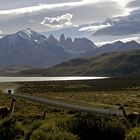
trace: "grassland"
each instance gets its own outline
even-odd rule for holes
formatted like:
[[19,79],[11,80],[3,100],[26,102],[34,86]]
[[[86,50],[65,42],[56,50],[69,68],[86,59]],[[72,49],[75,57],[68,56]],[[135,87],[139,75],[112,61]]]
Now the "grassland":
[[132,77],[114,78],[102,80],[77,81],[57,82],[47,82],[35,83],[37,82],[31,83],[24,83],[19,89],[19,93],[26,94],[33,94],[31,95],[62,101],[69,102],[71,103],[85,105],[93,107],[98,107],[111,108],[113,107],[118,108],[118,106],[123,105],[130,108],[130,109],[139,110],[140,106],[140,83],[139,76],[135,77]]
[[[0,134],[0,138],[6,139],[6,136],[4,137],[5,132],[9,138],[13,137],[13,139],[31,139],[38,140],[42,138],[42,140],[53,139],[58,139],[62,140],[62,138],[66,140],[77,140],[79,139],[84,140],[89,139],[89,135],[92,139],[98,136],[100,140],[104,138],[118,140],[123,140],[133,127],[131,129],[127,129],[124,123],[111,117],[107,118],[102,117],[89,114],[82,114],[78,112],[45,106],[38,104],[19,99],[17,99],[14,115],[12,119],[16,120],[16,123],[12,120],[13,121],[7,124],[10,124],[6,130],[1,129]],[[118,109],[119,105],[124,105],[127,109],[140,111],[140,80],[139,75],[123,77],[118,78],[114,78],[103,80],[76,81],[56,82],[30,82],[10,84],[1,84],[1,93],[3,88],[11,87],[15,87],[15,92],[19,94],[23,94],[35,96],[68,102],[73,104],[77,104],[94,107],[105,108],[114,108]],[[0,106],[10,106],[11,99],[3,94],[0,94]],[[42,114],[45,109],[47,109],[47,116],[45,120],[36,119],[35,115]],[[19,135],[11,133],[15,136],[14,137],[9,134],[10,131],[19,133]],[[0,120],[0,127],[3,127],[4,120]],[[93,131],[97,131],[93,135]]]

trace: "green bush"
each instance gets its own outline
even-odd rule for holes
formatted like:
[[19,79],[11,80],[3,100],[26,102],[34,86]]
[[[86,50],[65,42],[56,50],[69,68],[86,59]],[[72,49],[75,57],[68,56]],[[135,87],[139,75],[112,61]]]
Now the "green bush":
[[67,131],[75,135],[77,135],[79,136],[81,140],[89,140],[89,138],[92,139],[99,139],[116,140],[124,140],[125,136],[125,129],[126,131],[124,124],[122,123],[118,120],[114,119],[110,117],[106,117],[93,115],[89,114],[81,114],[81,113],[70,119],[63,121],[62,120],[59,124],[58,122],[59,127],[62,127],[64,130],[67,129]]
[[29,140],[31,135],[32,135],[32,133],[36,130],[42,125],[42,121],[38,120],[34,120],[30,125],[29,123],[29,128],[27,129],[29,129],[26,134],[25,136],[25,140]]
[[4,119],[6,120],[2,120],[0,123],[0,140],[12,140],[22,138],[20,137],[24,136],[24,131],[20,125],[20,124],[17,123],[15,119]]
[[77,136],[75,136],[72,134],[67,132],[53,131],[48,132],[46,131],[41,130],[43,129],[39,129],[35,131],[34,131],[31,136],[30,140],[78,140]]
[[130,131],[128,132],[130,133],[126,134],[126,136],[125,140],[140,140],[140,128],[134,128]]
[[39,128],[33,132],[30,138],[30,140],[78,140],[78,137],[70,133],[65,131],[61,131],[56,125],[50,123],[46,123]]

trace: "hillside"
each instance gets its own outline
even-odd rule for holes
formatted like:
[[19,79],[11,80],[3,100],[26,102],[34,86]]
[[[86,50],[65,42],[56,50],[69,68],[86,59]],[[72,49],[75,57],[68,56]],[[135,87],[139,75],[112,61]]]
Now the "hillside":
[[87,76],[118,76],[127,75],[131,74],[140,73],[140,51],[138,50],[136,51],[121,52],[111,53],[105,53],[99,56],[93,58],[83,59],[79,58],[68,61],[47,69],[32,69],[20,71],[19,75],[34,76]]

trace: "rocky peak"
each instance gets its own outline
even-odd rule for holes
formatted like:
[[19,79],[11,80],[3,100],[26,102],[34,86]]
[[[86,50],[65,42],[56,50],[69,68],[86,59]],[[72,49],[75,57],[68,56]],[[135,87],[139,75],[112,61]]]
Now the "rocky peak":
[[72,40],[69,36],[66,40],[67,42],[72,43]]
[[41,44],[47,41],[47,38],[45,36],[38,33],[29,28],[25,29],[22,30],[17,32],[18,33],[11,34],[7,36],[5,36],[6,40],[7,38],[10,44],[13,43],[18,42],[22,40],[25,42],[32,43],[36,43]]
[[16,35],[21,37],[21,38],[30,40],[35,37],[39,37],[37,36],[41,35],[29,28],[25,29],[24,29],[16,33]]
[[75,38],[74,40],[74,44],[76,45],[80,45],[84,46],[82,45],[87,46],[95,48],[94,47],[96,48],[96,45],[90,40],[86,38]]
[[126,44],[134,45],[138,45],[140,44],[135,41],[133,39],[132,41],[126,42]]
[[54,44],[58,44],[60,42],[52,35],[50,35],[48,39],[48,42]]
[[112,44],[114,45],[119,45],[119,46],[124,44],[124,43],[120,41],[117,41]]
[[66,42],[65,37],[63,33],[60,37],[60,43],[62,46],[65,42],[65,40]]

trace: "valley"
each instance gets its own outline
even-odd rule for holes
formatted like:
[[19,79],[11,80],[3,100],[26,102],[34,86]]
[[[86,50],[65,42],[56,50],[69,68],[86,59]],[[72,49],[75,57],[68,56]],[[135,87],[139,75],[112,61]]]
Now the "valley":
[[28,0],[0,0],[0,140],[140,140],[140,0]]

